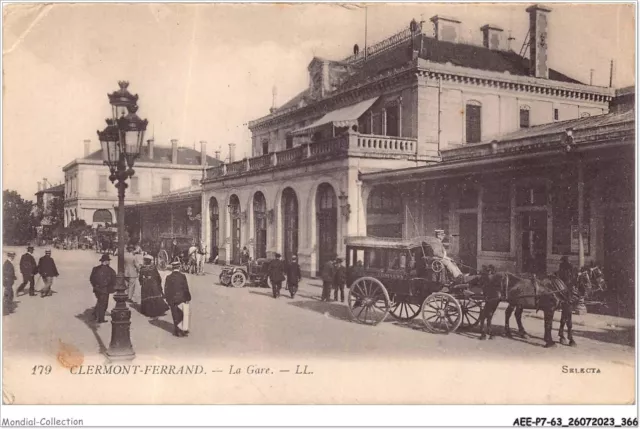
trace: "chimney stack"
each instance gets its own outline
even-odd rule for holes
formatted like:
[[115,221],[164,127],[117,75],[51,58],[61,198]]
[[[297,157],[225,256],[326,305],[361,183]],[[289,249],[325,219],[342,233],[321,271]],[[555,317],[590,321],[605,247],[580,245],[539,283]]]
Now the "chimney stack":
[[503,42],[503,29],[495,25],[491,24],[486,24],[480,28],[483,34],[483,47],[493,50],[503,50],[504,43]]
[[172,139],[171,141],[172,149],[172,153],[171,160],[172,164],[177,164],[178,158],[177,160],[178,152],[178,140],[176,139]]
[[461,21],[457,20],[456,18],[448,17],[440,15],[436,15],[430,19],[434,25],[434,30],[435,38],[440,41],[452,42],[453,43],[458,43],[459,39],[459,29]]
[[42,190],[46,190],[48,187],[48,185],[47,178],[43,178],[43,186]]
[[90,154],[90,148],[91,140],[87,139],[85,140],[84,141],[84,157],[88,157]]
[[548,50],[548,13],[552,10],[545,6],[533,5],[526,9],[530,17],[530,37],[529,41],[530,53],[530,75],[539,78],[548,79],[549,75],[547,48]]
[[207,157],[206,150],[207,142],[205,141],[200,141],[201,151],[201,166],[206,166],[207,162]]
[[215,156],[216,160],[219,160],[220,158],[220,151],[218,150],[216,151],[215,152]]
[[148,147],[148,155],[150,160],[153,160],[154,152],[154,139],[152,138],[148,140],[147,139]]
[[229,146],[229,163],[231,163],[235,161],[235,143],[230,143]]

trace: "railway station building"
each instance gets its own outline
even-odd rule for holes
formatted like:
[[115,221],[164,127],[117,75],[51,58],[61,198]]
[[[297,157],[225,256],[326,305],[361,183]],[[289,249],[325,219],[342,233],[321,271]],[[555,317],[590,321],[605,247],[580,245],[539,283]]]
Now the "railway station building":
[[[314,276],[332,255],[343,255],[345,236],[363,235],[401,237],[433,234],[433,229],[446,229],[452,253],[472,267],[487,263],[519,269],[544,267],[551,272],[561,254],[574,252],[575,209],[582,206],[581,227],[588,227],[588,258],[598,258],[607,239],[601,230],[607,222],[596,198],[600,196],[615,199],[605,203],[616,205],[627,197],[607,192],[603,180],[624,181],[634,165],[623,168],[618,161],[634,159],[623,153],[633,141],[633,114],[609,115],[609,105],[616,92],[611,88],[587,85],[553,69],[547,62],[547,50],[560,43],[573,43],[548,37],[546,24],[554,13],[546,7],[532,6],[526,9],[530,22],[528,59],[512,50],[504,30],[493,23],[482,26],[483,46],[465,44],[459,38],[464,24],[452,17],[433,16],[429,23],[412,21],[401,31],[361,52],[356,45],[352,56],[338,60],[315,58],[308,64],[309,87],[283,105],[248,123],[252,136],[252,157],[237,160],[231,155],[228,163],[207,169],[203,182],[201,235],[208,248],[218,248],[221,262],[237,263],[241,249],[246,245],[255,259],[280,253],[287,259],[297,253],[304,274]],[[544,245],[531,239],[529,245],[537,250],[533,262],[520,254],[520,230],[546,237]],[[575,128],[569,153],[563,143],[571,126]],[[582,198],[578,198],[578,179],[583,178]],[[552,222],[553,207],[561,222]],[[607,173],[607,165],[615,165],[614,174]],[[513,176],[522,177],[524,182],[513,182]],[[605,140],[598,140],[603,132],[610,134]],[[565,189],[554,189],[563,182]]]

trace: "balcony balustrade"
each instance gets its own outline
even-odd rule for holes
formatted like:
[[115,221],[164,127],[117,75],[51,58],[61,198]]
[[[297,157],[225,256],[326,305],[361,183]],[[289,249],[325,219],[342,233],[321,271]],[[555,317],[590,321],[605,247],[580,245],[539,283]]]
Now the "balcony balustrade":
[[206,179],[214,179],[222,177],[236,176],[252,172],[264,171],[272,168],[298,164],[304,161],[324,160],[331,157],[340,158],[350,156],[358,157],[381,158],[415,159],[417,152],[417,139],[402,137],[380,136],[354,133],[350,133],[333,138],[299,146],[289,149],[211,168],[206,171]]

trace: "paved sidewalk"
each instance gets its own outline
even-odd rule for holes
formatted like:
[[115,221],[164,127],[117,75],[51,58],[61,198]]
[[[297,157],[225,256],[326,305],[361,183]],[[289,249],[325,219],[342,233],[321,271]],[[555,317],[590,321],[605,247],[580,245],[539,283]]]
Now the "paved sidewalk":
[[[581,326],[598,329],[614,330],[618,329],[633,330],[635,327],[635,320],[627,318],[591,313],[583,315],[573,315],[572,321],[575,326]],[[205,266],[205,273],[216,276],[216,281],[223,266],[206,263]],[[302,285],[322,288],[322,279],[305,277],[301,281]],[[524,318],[530,318],[543,319],[543,313],[532,310],[525,310],[523,314]],[[561,314],[558,310],[554,316],[554,321],[559,323]],[[498,308],[504,311],[507,307],[507,303],[501,303]]]

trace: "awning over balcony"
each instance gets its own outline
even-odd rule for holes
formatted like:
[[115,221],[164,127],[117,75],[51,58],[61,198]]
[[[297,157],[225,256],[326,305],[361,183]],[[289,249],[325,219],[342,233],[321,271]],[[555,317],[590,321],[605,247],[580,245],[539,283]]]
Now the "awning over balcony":
[[380,97],[376,97],[362,101],[353,105],[332,111],[326,114],[321,118],[313,123],[303,128],[296,130],[291,134],[295,135],[302,135],[306,134],[312,130],[321,126],[332,123],[333,126],[340,127],[350,126],[356,122],[378,99]]

